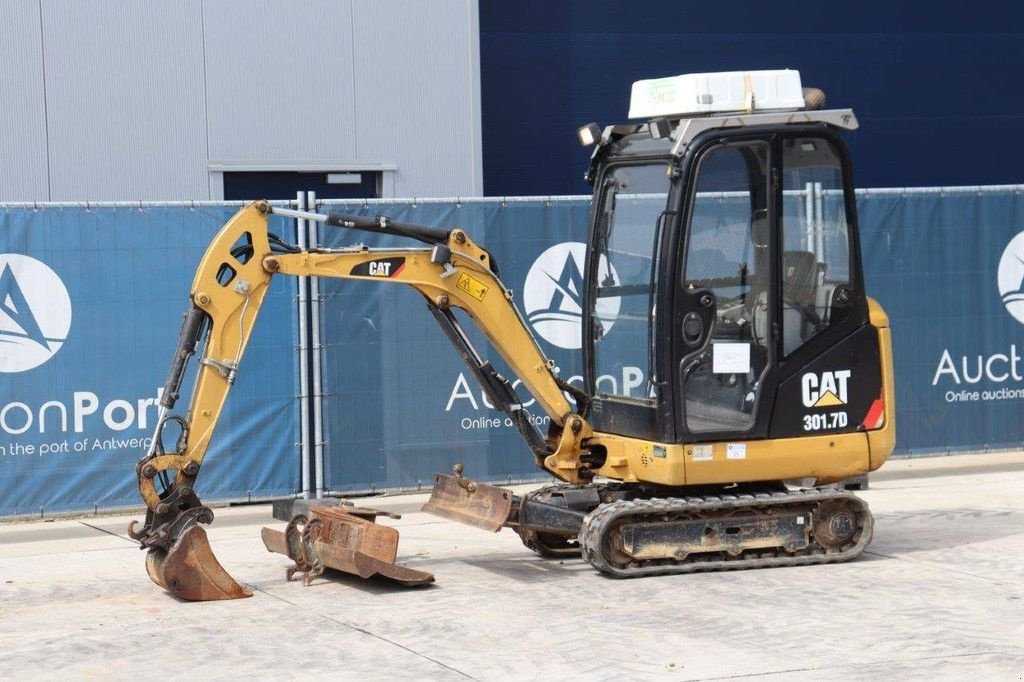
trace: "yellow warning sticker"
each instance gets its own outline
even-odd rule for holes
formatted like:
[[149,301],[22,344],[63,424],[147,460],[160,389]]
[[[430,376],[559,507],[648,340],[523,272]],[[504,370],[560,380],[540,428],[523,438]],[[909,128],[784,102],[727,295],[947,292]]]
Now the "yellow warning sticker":
[[466,273],[461,273],[457,282],[457,287],[461,290],[480,301],[483,301],[488,289],[487,285]]

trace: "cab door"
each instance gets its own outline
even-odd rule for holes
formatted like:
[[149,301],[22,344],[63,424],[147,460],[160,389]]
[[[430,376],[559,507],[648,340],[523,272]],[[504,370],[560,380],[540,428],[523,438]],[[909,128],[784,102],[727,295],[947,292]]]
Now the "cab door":
[[776,204],[773,182],[773,137],[719,141],[703,146],[684,172],[689,178],[682,217],[683,247],[678,257],[676,324],[676,408],[681,417],[679,431],[685,440],[713,440],[728,437],[756,437],[765,435],[770,409],[764,408],[765,397],[772,394],[777,353],[773,330],[777,328]]

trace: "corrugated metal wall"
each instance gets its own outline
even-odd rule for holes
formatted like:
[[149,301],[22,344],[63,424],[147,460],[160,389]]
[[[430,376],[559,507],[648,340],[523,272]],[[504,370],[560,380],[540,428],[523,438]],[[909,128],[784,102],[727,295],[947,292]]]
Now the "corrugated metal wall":
[[280,0],[186,0],[171,4],[150,0],[125,4],[101,0],[11,0],[0,5],[5,37],[0,43],[0,100],[6,119],[0,130],[0,200],[159,200],[220,198],[222,170],[384,170],[387,195],[479,195],[482,190],[477,6],[475,0],[308,0],[293,3]]
[[0,4],[0,22],[3,32],[0,42],[0,109],[4,113],[0,129],[0,199],[21,197],[27,200],[47,199],[49,195],[47,169],[46,117],[39,0],[8,0]]
[[[450,195],[475,196],[483,194],[481,170],[480,137],[480,97],[466,97],[467,81],[479,88],[478,22],[476,1],[450,0],[393,0],[385,4],[374,0],[354,0],[354,52],[356,92],[377,94],[372,97],[358,97],[354,104],[357,128],[361,133],[357,140],[359,156],[366,158],[397,159],[408,149],[418,149],[396,172],[394,196],[441,196]],[[481,180],[468,187],[464,179],[475,173]],[[452,26],[469,26],[471,30],[451,30]],[[409,60],[409,55],[422,55],[422,59]],[[414,112],[415,120],[411,126],[410,114]],[[397,15],[402,21],[388,20]],[[402,50],[392,49],[401,44]]]
[[486,155],[485,191],[486,195],[569,194],[591,191],[581,178],[592,151],[577,144],[575,129],[593,120],[605,125],[625,121],[633,81],[690,73],[759,69],[798,68],[804,84],[824,89],[830,107],[853,107],[862,128],[849,138],[858,184],[877,187],[1013,184],[1024,181],[1020,160],[1024,155],[1024,89],[1016,87],[1024,54],[1024,3],[975,3],[958,0],[787,3],[750,0],[699,3],[674,0],[650,0],[639,5],[627,0],[517,0],[480,3],[483,126]]
[[292,4],[277,0],[228,0],[204,4],[204,25],[206,33],[210,159],[219,162],[338,160],[359,161],[356,150],[352,40],[352,1],[313,0]]
[[103,0],[82,0],[72,3],[56,0],[41,0],[48,129],[50,196],[51,200],[205,198],[209,192],[204,167],[206,149],[203,88],[203,52],[199,0],[175,3],[153,0],[118,4]]

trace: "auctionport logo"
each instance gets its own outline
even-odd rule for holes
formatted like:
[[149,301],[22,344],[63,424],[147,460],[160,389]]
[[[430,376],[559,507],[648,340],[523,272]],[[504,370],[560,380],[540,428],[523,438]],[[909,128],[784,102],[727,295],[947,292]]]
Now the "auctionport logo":
[[999,262],[997,280],[1002,301],[1008,312],[1019,322],[1024,324],[1024,232],[1021,232],[1012,239],[1006,247]]
[[[537,334],[549,343],[563,349],[576,350],[582,348],[582,300],[584,291],[583,274],[587,246],[580,242],[563,242],[550,247],[541,254],[532,265],[525,280],[523,302],[527,318]],[[620,297],[602,297],[597,302],[595,312],[606,334],[611,328],[619,312],[621,301]],[[597,274],[598,280],[603,282],[609,279],[615,284],[619,283],[617,274],[605,257],[601,256]]]
[[71,302],[64,284],[54,271],[39,260],[20,254],[0,254],[0,373],[15,373],[32,369],[46,362],[63,346],[69,332],[71,321]]

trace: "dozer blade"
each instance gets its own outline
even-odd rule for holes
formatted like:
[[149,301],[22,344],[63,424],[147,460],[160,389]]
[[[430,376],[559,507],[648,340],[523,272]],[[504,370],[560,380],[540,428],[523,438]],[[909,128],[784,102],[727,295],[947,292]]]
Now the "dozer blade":
[[364,579],[377,575],[393,580],[404,586],[415,586],[435,582],[435,577],[430,573],[387,562],[357,551],[330,545],[318,540],[314,545],[317,554],[325,566],[356,575]]
[[205,530],[196,524],[182,533],[169,550],[154,548],[147,553],[146,566],[150,579],[178,598],[193,601],[223,600],[249,597],[253,594],[235,581],[223,568],[212,552]]
[[455,475],[435,474],[435,481],[430,499],[422,508],[424,512],[485,530],[496,532],[500,530],[509,517],[512,507],[513,495],[511,491],[496,486],[471,481],[461,476],[461,467],[457,467]]
[[284,532],[268,528],[262,528],[262,538],[268,551],[285,555],[294,560],[296,565],[287,571],[288,580],[296,573],[303,573],[303,582],[307,586],[327,568],[349,573],[365,579],[377,575],[393,580],[404,586],[415,586],[434,582],[434,576],[430,573],[395,564],[399,534],[396,528],[375,524],[376,516],[385,513],[376,510],[347,507],[315,507],[310,508],[310,517],[299,515],[293,518]]

